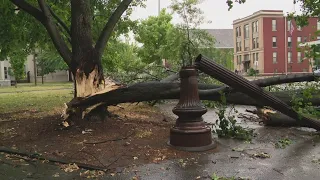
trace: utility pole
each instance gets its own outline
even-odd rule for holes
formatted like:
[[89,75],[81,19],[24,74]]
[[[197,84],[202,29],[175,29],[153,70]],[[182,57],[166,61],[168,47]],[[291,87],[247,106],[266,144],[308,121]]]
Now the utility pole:
[[160,14],[160,8],[161,10],[160,5],[160,0],[158,0],[158,17]]
[[35,86],[37,86],[37,75],[36,62],[36,57],[37,55],[35,51],[34,54],[33,59],[34,73],[34,78]]

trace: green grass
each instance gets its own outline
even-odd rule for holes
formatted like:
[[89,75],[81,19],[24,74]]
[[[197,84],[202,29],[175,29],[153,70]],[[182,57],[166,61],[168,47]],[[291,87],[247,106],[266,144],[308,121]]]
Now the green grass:
[[0,95],[1,93],[14,92],[28,91],[39,90],[43,90],[56,89],[69,88],[73,88],[73,83],[69,82],[65,82],[61,83],[48,83],[40,84],[38,83],[36,87],[34,84],[35,83],[22,83],[17,85],[17,89],[15,86],[1,87],[0,88]]
[[[49,84],[40,85],[36,87],[30,84],[18,86],[18,88],[10,87],[0,88],[0,115],[6,113],[15,113],[14,118],[20,118],[26,116],[38,116],[46,115],[59,112],[60,113],[65,103],[69,102],[73,96],[73,89],[60,89],[63,88],[72,88],[72,83],[47,83]],[[35,90],[42,90],[40,91],[33,91]],[[59,89],[57,90],[51,90],[53,89]]]

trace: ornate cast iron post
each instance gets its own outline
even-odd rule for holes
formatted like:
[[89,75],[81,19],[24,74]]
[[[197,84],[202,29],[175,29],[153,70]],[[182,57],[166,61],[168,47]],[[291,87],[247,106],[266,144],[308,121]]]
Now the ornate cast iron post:
[[175,126],[171,128],[170,133],[170,138],[169,145],[170,145],[177,149],[188,151],[203,151],[208,150],[216,146],[212,139],[211,128],[205,125],[203,120],[202,115],[206,113],[207,109],[203,106],[199,99],[197,78],[198,76],[196,68],[193,66],[185,66],[180,71],[180,98],[179,102],[173,110],[173,113],[178,116]]

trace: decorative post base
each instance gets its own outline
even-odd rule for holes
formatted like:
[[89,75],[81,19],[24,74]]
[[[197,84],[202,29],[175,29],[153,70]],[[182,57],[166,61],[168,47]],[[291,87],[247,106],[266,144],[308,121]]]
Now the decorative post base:
[[178,115],[178,118],[174,127],[171,128],[170,133],[170,139],[168,143],[171,146],[177,149],[187,151],[203,151],[211,149],[216,147],[216,145],[212,139],[211,127],[206,126],[203,120],[202,115],[206,113],[207,109],[202,105],[199,99],[197,77],[197,73],[196,69],[192,66],[187,67],[183,67],[180,72],[181,85],[180,86],[180,99],[178,104],[173,110],[174,114]]

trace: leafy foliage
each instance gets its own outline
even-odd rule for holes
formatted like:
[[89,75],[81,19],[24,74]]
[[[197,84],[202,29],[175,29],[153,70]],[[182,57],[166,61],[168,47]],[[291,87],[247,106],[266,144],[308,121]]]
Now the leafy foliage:
[[22,50],[15,50],[15,52],[11,52],[10,54],[9,61],[11,65],[12,71],[8,72],[13,76],[14,76],[16,80],[19,80],[24,78],[25,76],[25,64],[27,56],[27,55],[26,51]]
[[164,54],[164,49],[168,48],[168,42],[170,38],[169,34],[176,30],[171,22],[172,18],[171,14],[169,14],[163,9],[158,16],[152,16],[140,22],[135,32],[135,40],[143,45],[138,50],[138,54],[142,61],[146,63],[150,63],[155,62],[160,65],[162,59],[168,59],[168,54]]
[[198,26],[205,21],[203,14],[203,11],[197,7],[202,1],[198,0],[184,0],[180,1],[176,0],[172,0],[171,9],[182,18],[183,21],[184,22],[178,25],[178,31],[174,32],[176,36],[170,36],[177,38],[172,38],[172,41],[177,43],[178,41],[177,51],[182,61],[182,66],[188,65],[192,65],[194,59],[199,53],[201,48],[205,48],[212,49],[214,45],[214,38],[207,33],[207,32],[203,30],[198,30]]
[[37,67],[39,70],[39,74],[37,75],[43,76],[50,73],[54,73],[57,70],[68,70],[68,68],[67,64],[66,64],[58,53],[54,51],[53,52],[49,50],[42,50],[37,59]]
[[[221,103],[216,103],[216,108],[218,109],[217,116],[218,114],[218,119],[217,119],[215,124],[216,128],[216,133],[217,133],[219,137],[223,137],[234,138],[249,141],[252,139],[253,135],[253,129],[250,129],[244,128],[238,125],[236,125],[236,120],[234,115],[227,115],[226,117],[226,111],[227,107],[225,94],[221,92]],[[236,109],[233,110],[237,113]]]

